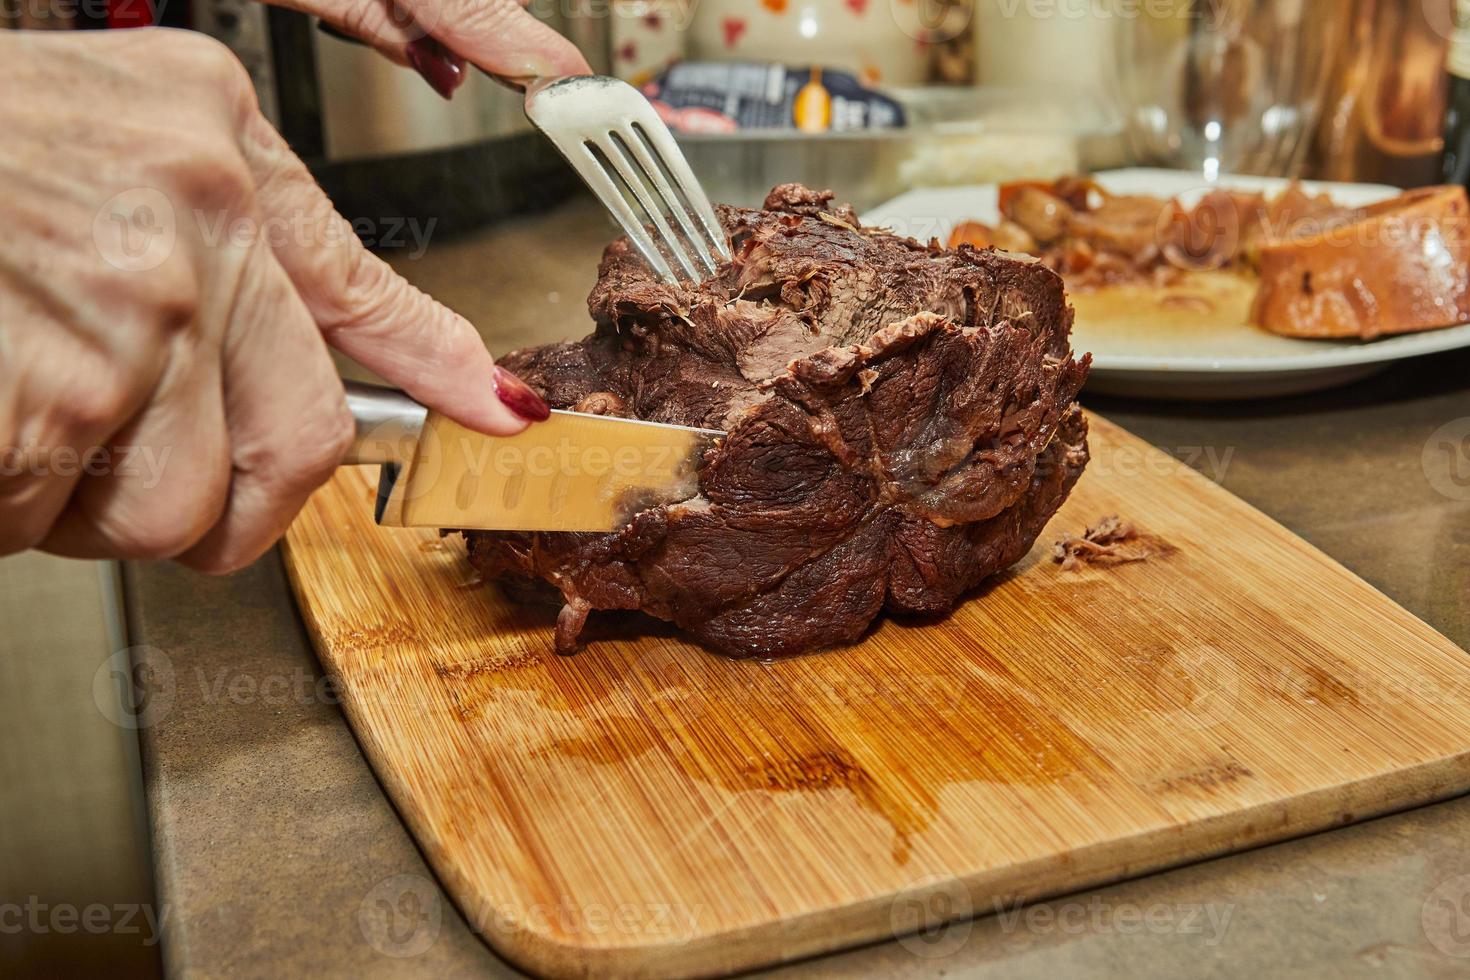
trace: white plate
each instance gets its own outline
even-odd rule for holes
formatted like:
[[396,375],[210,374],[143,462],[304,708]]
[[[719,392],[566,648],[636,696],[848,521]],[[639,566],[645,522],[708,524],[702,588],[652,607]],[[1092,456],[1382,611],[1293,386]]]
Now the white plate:
[[[1262,398],[1325,388],[1361,378],[1405,358],[1470,346],[1470,324],[1371,341],[1303,340],[1272,335],[1246,323],[1182,335],[1175,340],[1159,335],[1131,339],[1114,331],[1091,331],[1080,320],[1074,327],[1073,347],[1094,353],[1089,388],[1100,393],[1189,400]],[[933,237],[945,242],[956,223],[970,219],[993,224],[999,219],[996,184],[919,189],[905,193],[864,213],[863,220],[923,240]],[[1189,204],[1213,187],[1278,192],[1289,184],[1285,179],[1226,175],[1210,186],[1196,173],[1136,168],[1094,174],[1098,183],[1112,192],[1179,197]],[[1399,190],[1382,185],[1306,182],[1303,187],[1314,193],[1325,192],[1341,205],[1360,206],[1398,194]]]

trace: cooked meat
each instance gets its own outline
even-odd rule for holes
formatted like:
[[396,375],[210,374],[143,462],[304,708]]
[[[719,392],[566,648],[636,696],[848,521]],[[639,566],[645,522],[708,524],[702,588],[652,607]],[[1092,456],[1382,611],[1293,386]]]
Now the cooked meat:
[[1063,276],[1069,290],[1085,291],[1122,283],[1172,284],[1190,271],[1223,268],[1252,270],[1261,242],[1341,225],[1357,216],[1357,210],[1336,205],[1325,195],[1310,195],[1294,183],[1270,202],[1260,193],[1221,189],[1212,191],[1190,208],[1173,198],[1112,194],[1089,178],[1072,176],[1049,182],[1022,181],[1001,185],[997,199],[1003,220],[994,228],[970,220],[959,224],[949,238],[951,247],[963,242],[1029,252]]
[[1261,243],[1258,256],[1261,282],[1253,307],[1253,321],[1271,332],[1300,337],[1346,337],[1370,339],[1378,336],[1448,326],[1470,321],[1470,210],[1463,187],[1425,187],[1352,213],[1347,220],[1299,222],[1293,232]]
[[1067,341],[1071,320],[1059,277],[1041,265],[967,247],[949,251],[860,226],[852,209],[832,204],[832,194],[787,184],[773,190],[762,210],[720,208],[734,258],[698,287],[674,288],[657,281],[623,239],[607,248],[589,304],[597,330],[586,340],[515,352],[502,360],[557,407],[574,406],[656,421],[725,429],[728,437],[707,455],[696,497],[645,510],[615,534],[467,532],[471,563],[518,592],[542,580],[559,593],[558,649],[572,649],[588,614],[594,609],[638,609],[675,623],[710,648],[735,656],[776,657],[857,640],[880,612],[946,612],[962,594],[1023,556],[1087,463],[1085,420],[1074,400],[1086,376],[1088,359],[1074,360]]
[[1066,537],[1055,542],[1053,546],[1053,560],[1061,565],[1062,570],[1067,571],[1086,565],[1115,565],[1132,563],[1174,553],[1178,549],[1155,536],[1141,532],[1130,523],[1122,520],[1116,515],[1109,515],[1101,519],[1097,524],[1087,527],[1081,537]]
[[1158,197],[1113,195],[1086,178],[1066,177],[1049,183],[1017,182],[1001,186],[997,200],[1003,219],[996,228],[968,220],[957,225],[950,237],[951,247],[963,242],[1026,251],[1062,275],[1074,294],[1131,282],[1171,288],[1196,271],[1222,269],[1260,278],[1252,309],[1252,322],[1271,332],[1295,337],[1372,339],[1379,336],[1449,326],[1470,321],[1470,210],[1463,187],[1420,188],[1364,208],[1337,205],[1326,194],[1311,194],[1294,182],[1271,200],[1261,193],[1222,189],[1211,191],[1192,207]]

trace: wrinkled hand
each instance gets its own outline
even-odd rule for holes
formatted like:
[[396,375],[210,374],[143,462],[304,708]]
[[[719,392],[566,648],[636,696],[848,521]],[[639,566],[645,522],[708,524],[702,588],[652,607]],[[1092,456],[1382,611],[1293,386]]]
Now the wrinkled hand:
[[328,344],[469,427],[507,435],[527,424],[495,396],[494,364],[470,323],[418,292],[365,249],[258,109],[249,78],[226,48],[197,34],[152,29],[82,34],[0,32],[6,96],[0,109],[0,484],[0,554],[35,546],[63,555],[166,558],[215,572],[238,568],[268,549],[313,488],[328,478],[351,441],[353,429]]
[[566,39],[526,11],[518,0],[267,0],[272,3],[309,13],[368,43],[399,64],[411,65],[446,99],[463,81],[466,62],[507,78],[591,74],[591,70],[580,52]]

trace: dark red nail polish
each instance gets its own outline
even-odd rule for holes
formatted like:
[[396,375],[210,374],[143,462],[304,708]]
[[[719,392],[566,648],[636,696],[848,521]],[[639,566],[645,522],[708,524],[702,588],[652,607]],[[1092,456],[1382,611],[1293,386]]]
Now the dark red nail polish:
[[425,36],[408,43],[405,54],[413,68],[445,99],[451,98],[454,92],[465,80],[465,63],[462,58],[451,52],[433,37]]
[[494,384],[496,392],[502,403],[515,414],[528,421],[537,422],[546,420],[550,414],[550,408],[540,395],[531,388],[520,378],[497,365],[494,369]]

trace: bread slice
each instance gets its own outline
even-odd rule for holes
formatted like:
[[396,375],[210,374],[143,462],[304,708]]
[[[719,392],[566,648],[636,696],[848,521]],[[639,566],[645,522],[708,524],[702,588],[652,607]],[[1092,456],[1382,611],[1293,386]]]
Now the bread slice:
[[1310,229],[1295,228],[1287,236],[1262,243],[1258,255],[1260,283],[1253,305],[1252,322],[1275,334],[1310,338],[1370,338],[1470,322],[1470,205],[1462,186],[1420,188]]

